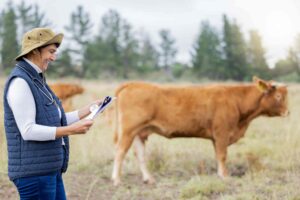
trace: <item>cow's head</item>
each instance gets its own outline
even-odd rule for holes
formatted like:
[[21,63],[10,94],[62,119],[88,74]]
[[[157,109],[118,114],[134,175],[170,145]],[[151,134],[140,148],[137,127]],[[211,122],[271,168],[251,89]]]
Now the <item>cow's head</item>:
[[262,99],[260,104],[262,113],[269,116],[286,116],[289,114],[287,96],[288,93],[286,85],[276,83],[272,81],[265,81],[256,77],[253,77],[253,80],[257,87],[264,95]]

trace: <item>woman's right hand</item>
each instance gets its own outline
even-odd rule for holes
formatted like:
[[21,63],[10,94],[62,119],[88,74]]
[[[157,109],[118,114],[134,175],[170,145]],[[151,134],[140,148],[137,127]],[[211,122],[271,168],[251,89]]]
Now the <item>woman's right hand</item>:
[[56,138],[60,138],[60,137],[72,135],[79,134],[85,134],[90,128],[93,124],[93,120],[83,119],[68,126],[58,127],[57,126],[56,133]]
[[93,120],[84,119],[82,120],[81,120],[70,125],[71,131],[72,129],[71,133],[72,132],[75,134],[85,134],[93,124]]

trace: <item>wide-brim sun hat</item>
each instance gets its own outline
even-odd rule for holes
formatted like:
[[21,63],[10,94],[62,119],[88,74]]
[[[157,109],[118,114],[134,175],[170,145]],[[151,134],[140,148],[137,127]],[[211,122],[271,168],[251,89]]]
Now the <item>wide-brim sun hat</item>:
[[49,28],[35,28],[31,30],[24,34],[22,41],[22,46],[21,53],[14,59],[17,60],[18,60],[35,49],[39,48],[40,47],[52,44],[56,44],[59,46],[61,43],[63,39],[64,35],[61,33],[56,34]]

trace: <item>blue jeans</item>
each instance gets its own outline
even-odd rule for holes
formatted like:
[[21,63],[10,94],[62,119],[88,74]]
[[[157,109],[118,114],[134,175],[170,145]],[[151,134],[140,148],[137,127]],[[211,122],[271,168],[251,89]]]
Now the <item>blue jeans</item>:
[[16,179],[13,181],[16,186],[19,193],[20,197],[21,200],[66,200],[66,196],[63,181],[62,176],[60,172],[54,172],[56,173],[52,173],[41,176],[35,176],[20,178]]

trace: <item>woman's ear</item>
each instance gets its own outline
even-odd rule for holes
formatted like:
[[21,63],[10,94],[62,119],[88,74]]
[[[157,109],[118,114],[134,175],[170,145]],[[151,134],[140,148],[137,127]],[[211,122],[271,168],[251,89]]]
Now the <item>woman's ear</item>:
[[34,49],[32,52],[35,56],[36,55],[40,53],[38,49]]

